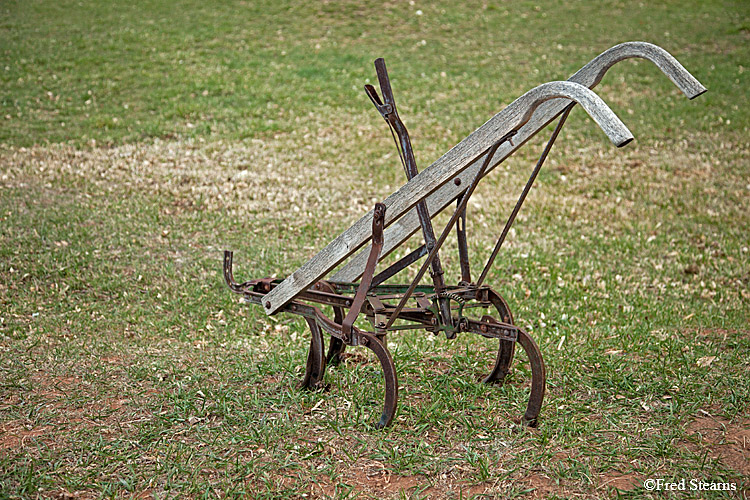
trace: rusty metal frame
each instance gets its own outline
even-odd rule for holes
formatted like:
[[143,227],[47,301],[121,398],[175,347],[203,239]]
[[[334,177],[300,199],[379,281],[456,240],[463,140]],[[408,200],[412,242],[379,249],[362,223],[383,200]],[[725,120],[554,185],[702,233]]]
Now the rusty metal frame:
[[[502,384],[511,367],[517,343],[525,350],[531,370],[530,393],[523,421],[537,426],[546,387],[546,372],[541,352],[529,333],[515,325],[508,303],[493,288],[483,285],[513,223],[572,108],[579,102],[619,147],[631,141],[633,136],[601,99],[588,88],[595,86],[614,63],[632,57],[643,57],[656,63],[691,100],[706,89],[663,49],[643,42],[631,42],[614,47],[593,60],[566,82],[550,82],[527,92],[423,172],[419,174],[408,131],[398,114],[384,59],[374,61],[383,99],[371,85],[365,85],[365,91],[391,130],[408,182],[402,189],[376,206],[369,216],[372,225],[369,234],[362,234],[363,218],[286,280],[267,278],[237,283],[233,275],[233,252],[224,251],[223,275],[229,288],[270,313],[285,312],[304,317],[312,333],[305,374],[300,386],[310,389],[321,388],[327,366],[337,365],[346,346],[361,346],[370,349],[380,362],[385,382],[384,410],[375,425],[379,429],[392,423],[397,410],[398,384],[395,366],[386,341],[387,334],[406,329],[420,329],[452,339],[461,334],[474,334],[499,341],[497,357],[485,383]],[[466,208],[473,191],[486,174],[557,116],[561,117],[532,172],[476,282],[472,282],[467,241]],[[461,276],[456,286],[446,285],[438,252],[455,225]],[[376,275],[377,262],[420,227],[425,243]],[[331,279],[324,280],[320,269],[331,269],[341,262],[341,255],[351,256],[370,239],[365,264],[358,255]],[[455,199],[457,209],[436,239],[432,218]],[[389,279],[426,256],[411,284],[388,284]],[[354,326],[358,317],[364,317],[372,327],[370,332]],[[312,303],[334,308],[332,320]],[[419,284],[429,266],[433,284]],[[477,317],[472,311],[477,308],[496,312]],[[420,193],[410,202],[405,201],[410,188]],[[401,222],[389,233],[384,230],[398,218]],[[458,160],[456,151],[466,151],[465,160]],[[326,355],[324,333],[331,337]],[[357,275],[359,282],[340,278]],[[462,188],[462,177],[472,181]],[[563,107],[553,102],[565,99]],[[397,213],[387,213],[390,205]]]

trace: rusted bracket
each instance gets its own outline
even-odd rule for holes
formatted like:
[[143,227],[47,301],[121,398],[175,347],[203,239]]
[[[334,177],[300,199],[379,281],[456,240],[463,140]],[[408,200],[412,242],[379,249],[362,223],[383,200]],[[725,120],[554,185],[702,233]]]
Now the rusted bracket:
[[360,313],[373,279],[374,272],[383,243],[383,232],[386,206],[381,203],[377,203],[374,210],[372,228],[372,246],[362,279],[355,295],[351,308],[344,319],[342,326],[342,335],[344,343],[356,345],[357,339],[351,337],[352,327],[357,317]]
[[235,281],[233,274],[233,251],[224,250],[223,267],[223,274],[225,281],[227,285],[233,292],[237,293],[241,293],[244,288],[248,283],[244,283],[240,284]]

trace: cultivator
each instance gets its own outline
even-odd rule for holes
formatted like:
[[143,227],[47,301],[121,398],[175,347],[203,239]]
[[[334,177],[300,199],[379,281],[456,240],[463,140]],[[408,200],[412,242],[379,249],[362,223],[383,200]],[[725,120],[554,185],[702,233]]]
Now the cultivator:
[[[527,92],[420,173],[417,168],[408,131],[400,119],[383,58],[375,61],[382,98],[371,84],[364,87],[367,94],[392,131],[408,182],[338,237],[285,280],[266,278],[237,283],[232,274],[232,251],[224,254],[224,277],[230,288],[251,303],[261,305],[269,315],[282,311],[303,316],[313,333],[302,387],[315,388],[321,386],[326,366],[337,364],[346,346],[362,346],[371,349],[381,363],[385,380],[385,403],[377,428],[391,424],[396,412],[398,385],[396,371],[386,340],[387,334],[403,329],[421,329],[453,339],[459,334],[470,333],[499,341],[495,364],[483,382],[502,384],[513,360],[516,342],[526,351],[531,373],[531,388],[524,419],[529,425],[536,425],[545,393],[545,367],[539,348],[527,332],[515,325],[511,309],[499,293],[483,283],[524,201],[571,110],[579,103],[618,148],[633,140],[633,135],[609,107],[591,90],[613,64],[628,58],[644,58],[656,64],[690,100],[707,90],[665,50],[645,42],[631,42],[615,46],[599,55],[566,81],[548,82]],[[481,179],[559,115],[559,120],[478,278],[473,280],[469,262],[466,229],[466,205]],[[438,251],[455,227],[462,275],[456,286],[446,285]],[[377,263],[421,228],[424,244],[376,275]],[[385,284],[391,277],[424,258],[415,278],[407,285]],[[431,219],[455,201],[456,207],[449,221],[437,237]],[[355,320],[363,315],[372,327],[366,331],[355,326]],[[333,318],[328,317],[313,303],[332,307]],[[324,279],[335,267],[351,257],[350,261],[329,279]],[[429,268],[432,284],[420,284]],[[331,338],[325,355],[324,332]]]

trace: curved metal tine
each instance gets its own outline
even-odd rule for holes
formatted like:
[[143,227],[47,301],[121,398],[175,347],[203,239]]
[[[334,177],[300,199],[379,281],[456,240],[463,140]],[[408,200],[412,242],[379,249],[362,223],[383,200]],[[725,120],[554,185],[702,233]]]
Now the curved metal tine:
[[[593,88],[599,83],[609,68],[620,61],[632,58],[641,58],[652,62],[668,77],[673,81],[688,98],[692,99],[705,92],[706,88],[686,70],[678,61],[665,50],[655,45],[644,42],[627,42],[610,48],[592,60],[571,76],[569,80]],[[527,124],[520,128],[512,146],[500,149],[493,160],[488,172],[503,161],[559,115],[571,103],[564,99],[556,99],[541,105]],[[400,223],[386,229],[384,247],[380,258],[388,255],[410,237],[420,226],[415,214],[408,213],[398,221]],[[433,217],[449,206],[464,189],[451,183],[446,183],[427,198],[429,212]],[[362,272],[369,250],[366,247],[332,277],[333,281],[347,282],[356,281]],[[479,169],[483,158],[479,158],[473,165],[468,168],[465,174],[470,177]]]
[[[537,419],[541,410],[546,389],[546,370],[540,350],[531,336],[522,329],[518,329],[518,343],[520,343],[526,353],[530,365],[532,378],[530,395],[526,410],[524,414],[524,420],[529,427],[536,427],[537,423]],[[509,357],[503,350],[503,344],[501,341],[501,346],[498,356],[498,360],[493,371],[483,382],[490,383],[503,380],[513,358],[513,353],[511,349]],[[497,323],[497,319],[487,316],[488,321]],[[506,344],[512,346],[512,343],[507,342]],[[505,355],[505,359],[500,358]]]
[[[500,140],[530,120],[535,109],[548,100],[559,98],[565,98],[578,102],[605,132],[613,143],[621,147],[633,139],[632,134],[608,106],[593,92],[580,84],[569,82],[550,82],[534,88],[516,100],[430,166],[384,200],[387,210],[385,226],[396,220],[435,190],[465,170],[477,159],[485,155],[488,162],[495,154],[486,155],[487,151]],[[264,311],[271,315],[329,272],[371,238],[371,232],[366,229],[372,219],[373,213],[369,213],[337,237],[331,243],[263,297]]]
[[[385,395],[384,408],[380,420],[375,424],[377,428],[382,428],[390,424],[394,417],[396,412],[398,393],[398,380],[394,363],[387,346],[371,333],[362,331],[355,327],[352,327],[353,336],[357,337],[360,345],[368,348],[373,351],[378,358],[382,367],[385,383]],[[323,330],[325,330],[332,334],[341,334],[341,325],[335,323],[328,318],[316,307],[310,307],[308,308],[314,315],[311,320],[316,323]]]
[[[333,335],[330,335],[328,351],[325,357],[326,365],[329,366],[337,366],[341,361],[341,355],[344,351],[346,346],[341,339]],[[333,310],[334,314],[333,323],[340,325],[343,323],[344,316],[342,307],[337,306],[333,306]],[[336,293],[335,287],[328,282],[324,281],[320,281],[316,284],[316,288],[329,293]]]
[[527,355],[532,373],[532,380],[530,396],[524,416],[524,420],[529,427],[537,427],[537,419],[541,410],[546,388],[546,370],[541,353],[537,345],[531,336],[523,330],[518,329],[518,341],[522,346]]
[[[501,385],[509,372],[514,357],[515,347],[515,343],[501,340],[499,343],[498,351],[494,365],[491,371],[483,380],[484,383]],[[488,317],[488,321],[494,320],[494,318]]]
[[379,420],[375,425],[376,428],[381,429],[389,425],[395,416],[397,407],[398,393],[398,378],[393,360],[385,344],[380,341],[372,334],[365,332],[357,332],[362,344],[374,352],[380,362],[384,377],[385,385],[385,397],[383,411]]
[[[483,380],[484,383],[495,384],[502,384],[506,375],[508,374],[514,357],[516,342],[513,342],[500,340],[495,363],[491,371]],[[493,317],[488,315],[482,318],[483,321],[487,320],[495,323],[502,322],[510,324],[514,324],[513,316],[505,299],[494,290],[490,289],[488,298],[493,305],[500,316],[499,321]]]
[[305,375],[299,386],[303,388],[315,390],[320,387],[324,376],[326,365],[326,358],[324,355],[323,338],[322,332],[315,319],[306,317],[305,319],[311,331],[312,336],[308,355]]

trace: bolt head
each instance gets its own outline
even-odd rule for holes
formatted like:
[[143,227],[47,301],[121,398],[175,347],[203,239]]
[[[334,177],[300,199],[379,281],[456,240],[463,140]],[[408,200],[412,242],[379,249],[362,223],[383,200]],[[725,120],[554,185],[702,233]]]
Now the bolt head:
[[266,301],[265,304],[265,308],[267,308],[267,309],[271,307],[271,305],[270,301]]

